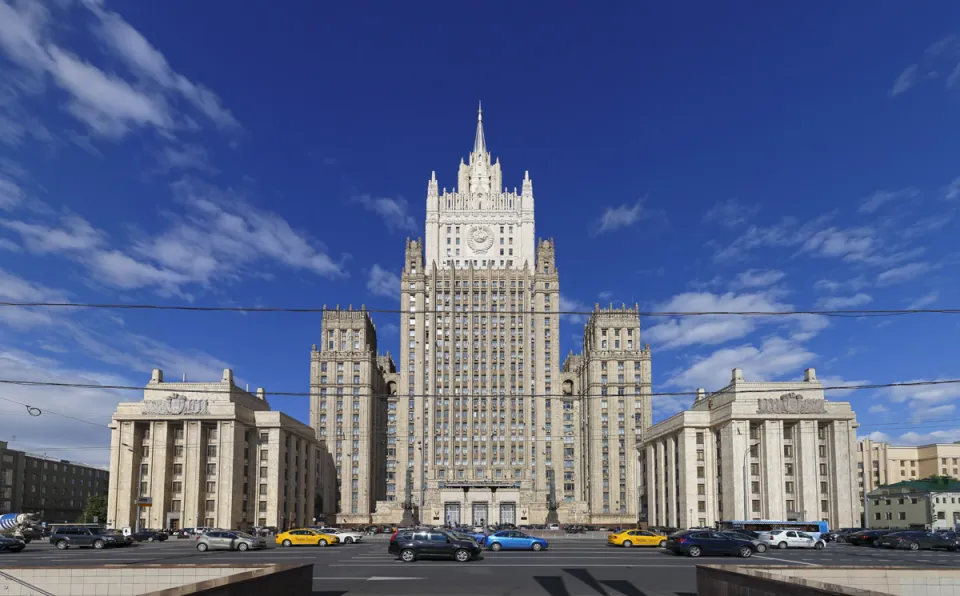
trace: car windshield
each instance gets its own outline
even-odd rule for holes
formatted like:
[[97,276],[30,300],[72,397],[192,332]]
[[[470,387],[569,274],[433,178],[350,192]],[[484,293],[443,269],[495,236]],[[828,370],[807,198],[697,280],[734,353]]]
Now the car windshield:
[[241,538],[254,539],[256,538],[250,534],[243,532],[238,532],[240,531],[234,533],[239,537]]

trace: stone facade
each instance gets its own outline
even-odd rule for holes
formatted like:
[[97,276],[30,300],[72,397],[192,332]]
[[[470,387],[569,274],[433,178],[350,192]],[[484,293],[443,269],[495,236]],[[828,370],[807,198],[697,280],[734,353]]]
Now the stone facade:
[[324,484],[324,509],[329,518],[333,514],[338,524],[369,524],[377,502],[384,499],[395,472],[386,468],[387,450],[396,448],[395,439],[386,435],[388,396],[393,391],[386,380],[395,374],[395,367],[389,353],[378,357],[376,330],[368,313],[363,310],[341,309],[323,311],[321,329],[322,343],[313,347],[311,358],[311,383],[310,420],[320,442],[326,446],[327,468],[332,473]]
[[106,494],[108,486],[108,472],[102,468],[25,452],[9,448],[7,442],[0,441],[0,513],[37,513],[40,520],[51,522],[73,522],[79,520],[88,498]]
[[865,527],[881,529],[900,529],[955,530],[960,529],[960,482],[945,479],[934,481],[903,481],[880,487],[868,493],[869,510]]
[[[232,371],[226,369],[219,383],[164,382],[162,370],[155,369],[141,401],[119,403],[110,425],[112,435],[107,523],[112,527],[178,528],[199,526],[246,529],[256,525],[286,528],[309,524],[321,513],[316,506],[326,456],[312,428],[278,411],[271,411],[262,388],[253,394],[234,385]],[[138,503],[150,502],[150,507],[138,507]]]
[[640,520],[651,526],[710,526],[719,521],[750,519],[828,521],[832,528],[859,526],[856,474],[856,418],[848,402],[827,402],[814,370],[808,369],[802,382],[745,382],[740,369],[734,369],[729,386],[709,396],[701,389],[691,408],[649,428],[643,440],[640,463],[642,503]]

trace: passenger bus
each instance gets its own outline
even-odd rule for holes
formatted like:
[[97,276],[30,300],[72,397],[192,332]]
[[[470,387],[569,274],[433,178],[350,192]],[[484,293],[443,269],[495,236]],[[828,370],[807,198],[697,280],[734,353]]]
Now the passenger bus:
[[732,521],[722,521],[717,524],[719,530],[740,530],[764,532],[783,529],[802,531],[814,535],[819,538],[820,535],[829,532],[829,526],[827,521],[788,521],[766,520],[750,520],[746,521],[734,520]]

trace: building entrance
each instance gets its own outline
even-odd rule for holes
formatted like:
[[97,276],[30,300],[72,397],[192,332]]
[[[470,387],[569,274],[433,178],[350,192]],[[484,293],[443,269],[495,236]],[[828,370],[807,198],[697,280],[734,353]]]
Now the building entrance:
[[448,525],[458,526],[460,523],[460,515],[461,509],[459,503],[445,503],[444,508],[444,523]]
[[489,523],[488,508],[488,504],[485,502],[474,502],[472,506],[472,513],[473,515],[472,522],[474,526],[484,525]]
[[504,524],[516,524],[516,503],[501,503],[499,510],[500,513],[499,518],[499,523]]

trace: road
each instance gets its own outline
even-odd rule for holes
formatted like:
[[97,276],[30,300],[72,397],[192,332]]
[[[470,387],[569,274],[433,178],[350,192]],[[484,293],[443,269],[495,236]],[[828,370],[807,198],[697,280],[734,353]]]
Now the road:
[[[413,595],[514,596],[689,596],[695,594],[695,565],[699,563],[745,563],[737,558],[702,557],[698,559],[674,556],[655,548],[609,548],[601,538],[564,537],[551,540],[549,549],[542,552],[484,552],[482,560],[462,564],[451,561],[421,561],[405,564],[388,554],[385,535],[360,544],[323,547],[270,548],[266,551],[198,553],[192,540],[173,540],[112,550],[74,549],[59,551],[47,543],[32,543],[24,553],[0,555],[0,568],[16,566],[89,566],[109,564],[134,565],[176,563],[206,564],[217,563],[282,563],[314,565],[314,596]],[[960,567],[960,553],[928,551],[895,551],[830,544],[826,550],[773,550],[745,561],[754,565],[835,565],[842,566],[905,565],[923,567]]]

